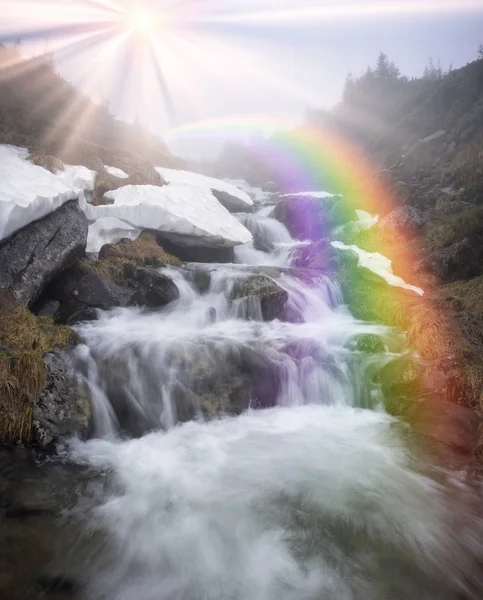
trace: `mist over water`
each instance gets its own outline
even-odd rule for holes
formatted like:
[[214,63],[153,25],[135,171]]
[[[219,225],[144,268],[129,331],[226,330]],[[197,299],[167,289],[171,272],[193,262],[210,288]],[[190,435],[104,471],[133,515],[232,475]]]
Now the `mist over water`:
[[[459,476],[434,465],[407,426],[385,414],[383,393],[374,374],[394,357],[406,352],[405,336],[386,327],[356,321],[344,306],[340,287],[326,275],[312,273],[301,279],[290,266],[296,244],[285,229],[264,214],[239,218],[272,249],[237,248],[235,265],[191,265],[163,270],[179,287],[180,299],[161,310],[119,309],[101,314],[99,321],[79,325],[82,344],[76,350],[77,371],[95,401],[95,440],[71,445],[69,458],[106,475],[75,515],[89,546],[90,559],[84,573],[87,597],[96,600],[226,600],[388,600],[479,598],[479,580],[471,576],[481,555],[481,524],[475,513],[475,496]],[[258,299],[232,300],[233,285],[254,273],[268,273],[288,294],[283,320],[264,321]],[[358,337],[370,333],[382,339],[385,352],[370,354],[357,350]],[[236,408],[239,416],[223,417],[224,399],[231,381],[236,381]],[[196,283],[196,269],[210,271],[210,283],[201,293]]]

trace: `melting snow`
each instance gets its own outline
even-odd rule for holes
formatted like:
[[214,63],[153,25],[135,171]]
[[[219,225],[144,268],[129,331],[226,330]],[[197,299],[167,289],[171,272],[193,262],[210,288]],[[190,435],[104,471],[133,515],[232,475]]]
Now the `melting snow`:
[[330,244],[335,248],[344,251],[351,251],[357,255],[359,267],[366,268],[382,278],[391,286],[403,288],[414,292],[420,296],[424,295],[424,291],[420,288],[407,284],[404,280],[393,273],[391,260],[379,253],[370,253],[361,249],[354,245],[347,245],[339,241],[335,241]]
[[157,170],[167,183],[182,186],[193,186],[207,190],[213,190],[226,193],[240,201],[240,205],[239,210],[253,206],[253,201],[247,193],[234,185],[218,179],[187,171],[162,168],[157,168]]
[[86,251],[97,254],[105,244],[114,244],[125,238],[129,239],[133,241],[137,239],[141,232],[141,230],[115,217],[103,217],[94,222],[89,228],[88,234]]
[[[174,234],[193,236],[202,239],[204,244],[216,246],[233,246],[253,241],[249,231],[219,203],[209,190],[186,185],[153,186],[140,185],[138,186],[126,186],[107,193],[105,197],[113,201],[111,205],[92,206],[82,199],[80,203],[89,220],[96,221],[109,217],[113,217],[139,230],[152,229]],[[91,233],[91,240],[94,245],[96,233]],[[101,223],[97,228],[103,228]]]
[[93,190],[95,173],[83,167],[66,166],[65,171],[60,171],[55,175],[43,168],[32,163],[28,159],[29,154],[28,150],[12,146],[1,145],[0,153],[0,240],[4,239],[30,223],[42,218],[61,207],[65,202],[78,198],[82,190]]
[[281,196],[282,198],[287,197],[310,197],[318,199],[332,198],[337,197],[342,197],[342,194],[334,194],[324,191],[308,191],[304,192],[300,192],[287,194]]
[[122,170],[118,168],[109,166],[104,167],[108,173],[113,176],[123,179],[125,179],[129,178],[129,175]]

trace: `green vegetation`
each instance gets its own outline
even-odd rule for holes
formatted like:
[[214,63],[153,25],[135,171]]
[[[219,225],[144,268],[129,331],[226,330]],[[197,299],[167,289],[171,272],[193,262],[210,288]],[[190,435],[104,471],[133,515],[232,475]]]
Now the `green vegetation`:
[[19,441],[30,441],[33,411],[46,385],[46,376],[43,359],[43,354],[68,345],[74,341],[75,332],[67,326],[56,326],[50,317],[36,317],[25,307],[16,305],[9,293],[5,293],[0,298],[0,443],[7,444]]

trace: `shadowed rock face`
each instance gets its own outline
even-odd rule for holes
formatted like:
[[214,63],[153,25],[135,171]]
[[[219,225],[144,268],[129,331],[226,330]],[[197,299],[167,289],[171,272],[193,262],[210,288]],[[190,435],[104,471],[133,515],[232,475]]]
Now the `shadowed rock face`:
[[66,357],[59,354],[50,353],[45,356],[44,361],[47,377],[46,386],[34,411],[33,422],[34,439],[37,445],[43,449],[48,449],[60,440],[64,440],[76,434],[81,436],[88,431],[91,415],[91,407],[89,399],[74,383],[74,376],[70,365]]
[[260,302],[261,313],[264,320],[269,321],[282,317],[285,305],[288,299],[288,293],[283,289],[273,280],[263,275],[256,275],[235,283],[231,295],[231,299],[235,301],[249,302],[252,300]]
[[240,211],[245,212],[251,208],[244,202],[235,196],[232,195],[227,192],[213,189],[212,188],[211,192],[217,199],[228,211],[236,213]]
[[86,245],[88,226],[87,218],[74,201],[65,204],[59,209],[42,219],[32,223],[14,234],[0,245],[0,290],[11,288],[16,301],[23,305],[32,305],[50,281],[63,270],[84,254]]
[[168,277],[159,273],[154,269],[138,267],[132,264],[125,264],[123,271],[124,275],[128,281],[136,290],[130,301],[130,305],[144,306],[150,308],[159,308],[179,298],[179,291],[175,283]]
[[482,274],[483,270],[483,234],[476,234],[465,238],[460,242],[453,244],[449,247],[443,248],[433,253],[429,260],[430,265],[434,273],[444,282],[450,282],[460,280],[467,280]]

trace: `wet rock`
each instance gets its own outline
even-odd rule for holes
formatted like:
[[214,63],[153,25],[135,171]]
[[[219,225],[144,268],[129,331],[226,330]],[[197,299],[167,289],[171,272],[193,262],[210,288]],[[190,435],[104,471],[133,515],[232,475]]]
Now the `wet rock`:
[[179,298],[179,291],[175,283],[168,277],[159,273],[154,269],[138,267],[132,264],[125,264],[123,270],[124,276],[130,283],[136,287],[136,291],[130,301],[130,305],[144,306],[150,308],[159,308]]
[[274,281],[268,277],[261,275],[255,275],[236,282],[233,287],[230,299],[233,301],[254,299],[260,301],[261,312],[262,316],[265,321],[270,321],[282,317],[285,305],[288,299],[288,293],[284,290]]
[[76,312],[69,316],[66,322],[67,325],[72,326],[82,322],[89,321],[94,321],[98,319],[98,314],[96,309],[92,308],[85,308]]
[[203,240],[187,236],[179,236],[158,232],[156,238],[159,245],[161,246],[170,254],[185,262],[212,263],[230,263],[234,262],[234,247],[216,246],[216,240],[206,240],[206,245],[203,245]]
[[201,268],[196,268],[188,270],[188,280],[193,283],[196,289],[202,294],[208,291],[211,285],[211,275],[209,271]]
[[324,239],[308,245],[297,248],[294,252],[292,265],[296,268],[303,268],[326,272],[333,266],[334,255],[332,246],[328,240]]
[[33,422],[34,442],[43,449],[49,449],[55,444],[74,435],[83,436],[89,429],[91,418],[91,406],[88,397],[75,386],[72,368],[65,356],[50,353],[45,356],[44,363],[47,375],[47,384],[34,411]]
[[363,334],[357,337],[356,350],[359,351],[372,354],[376,354],[381,353],[385,351],[385,345],[383,341],[380,336],[373,334]]
[[0,290],[11,288],[16,301],[20,304],[31,305],[36,301],[46,286],[60,273],[84,254],[86,245],[88,226],[86,217],[75,202],[68,202],[60,208],[46,217],[30,224],[13,235],[0,245]]
[[398,207],[382,219],[380,221],[378,226],[388,232],[393,232],[401,230],[416,229],[425,224],[429,219],[428,215],[416,208],[408,205],[409,206]]
[[343,200],[336,198],[317,199],[311,196],[290,196],[281,198],[275,207],[272,217],[285,225],[292,237],[301,240],[319,241],[321,239],[329,237],[330,230],[336,226],[353,221],[357,221],[357,215],[353,209],[347,206]]
[[59,321],[66,323],[79,321],[73,316],[81,314],[86,310],[99,309],[107,309],[121,304],[108,283],[103,277],[82,265],[77,265],[61,275],[47,291],[50,298],[60,302],[60,310]]
[[246,202],[244,202],[237,197],[230,194],[224,191],[214,190],[212,188],[211,192],[224,207],[229,211],[234,213],[239,212],[245,212],[251,208]]
[[427,262],[432,271],[444,282],[450,282],[460,280],[467,280],[480,275],[483,273],[483,234],[474,234],[463,239],[462,241],[436,251],[432,254]]
[[46,300],[36,307],[34,311],[38,316],[48,316],[54,319],[59,315],[60,307],[60,302],[53,300]]

